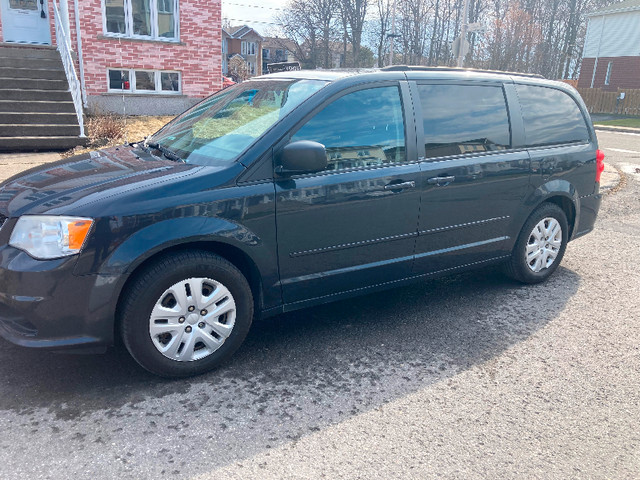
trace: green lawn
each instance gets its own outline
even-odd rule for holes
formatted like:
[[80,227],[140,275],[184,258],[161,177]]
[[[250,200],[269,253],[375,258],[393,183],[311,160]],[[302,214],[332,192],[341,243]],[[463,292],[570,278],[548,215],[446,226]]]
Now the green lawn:
[[627,118],[610,120],[600,121],[593,122],[597,125],[601,125],[616,126],[625,127],[640,128],[640,118],[636,117],[631,118]]

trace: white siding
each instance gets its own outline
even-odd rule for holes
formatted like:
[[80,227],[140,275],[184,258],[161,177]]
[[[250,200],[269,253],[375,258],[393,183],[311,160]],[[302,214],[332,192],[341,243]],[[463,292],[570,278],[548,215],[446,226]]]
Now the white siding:
[[[640,56],[640,11],[630,12],[593,17],[590,17],[587,32],[583,54],[584,58],[603,57]],[[603,17],[604,19],[604,31],[602,28]],[[602,37],[600,48],[599,44]]]

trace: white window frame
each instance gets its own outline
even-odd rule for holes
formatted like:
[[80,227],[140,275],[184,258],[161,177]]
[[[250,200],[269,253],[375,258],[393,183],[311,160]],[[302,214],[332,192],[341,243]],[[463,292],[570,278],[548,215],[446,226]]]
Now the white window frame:
[[[153,70],[138,68],[128,68],[110,67],[106,69],[107,87],[107,92],[110,93],[148,95],[182,95],[182,74],[180,71],[172,70]],[[130,86],[129,90],[119,89],[114,89],[110,88],[109,70],[120,71],[127,71],[129,74],[129,80]],[[136,90],[136,72],[152,72],[154,75],[154,82],[155,90]],[[162,90],[161,73],[177,73],[179,77],[179,87],[178,91],[172,91]]]
[[106,0],[101,0],[102,12],[103,34],[107,37],[141,39],[159,41],[163,42],[176,43],[180,41],[180,34],[179,27],[180,23],[179,16],[179,0],[173,0],[174,10],[174,30],[175,36],[172,38],[160,37],[158,31],[158,0],[149,0],[150,4],[150,13],[151,35],[145,35],[133,34],[133,22],[132,5],[131,0],[124,0],[125,25],[126,33],[107,32]]
[[241,43],[241,54],[244,55],[256,55],[256,49],[257,45],[256,42],[244,41],[244,39]]
[[609,61],[607,67],[607,69],[605,77],[604,85],[610,85],[610,81],[612,69],[612,66],[613,62],[611,61]]

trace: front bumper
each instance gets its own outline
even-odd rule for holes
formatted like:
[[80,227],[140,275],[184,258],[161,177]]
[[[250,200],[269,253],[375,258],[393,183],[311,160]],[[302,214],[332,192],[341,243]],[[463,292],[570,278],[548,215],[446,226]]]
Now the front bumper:
[[73,274],[76,257],[42,261],[34,259],[24,252],[4,244],[0,249],[0,335],[12,343],[23,346],[59,350],[67,349],[100,350],[113,343],[115,311],[117,300],[117,286],[121,284],[119,276],[90,275],[78,276]]

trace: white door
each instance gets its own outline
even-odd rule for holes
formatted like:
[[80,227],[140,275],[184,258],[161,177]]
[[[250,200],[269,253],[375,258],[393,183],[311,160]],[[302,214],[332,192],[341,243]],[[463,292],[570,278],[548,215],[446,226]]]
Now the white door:
[[37,44],[51,44],[49,12],[47,6],[47,0],[0,0],[2,8],[2,23],[3,41],[8,42],[28,43]]

